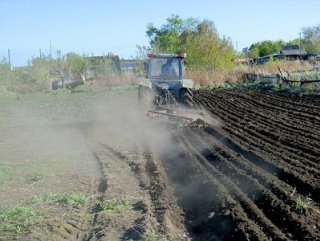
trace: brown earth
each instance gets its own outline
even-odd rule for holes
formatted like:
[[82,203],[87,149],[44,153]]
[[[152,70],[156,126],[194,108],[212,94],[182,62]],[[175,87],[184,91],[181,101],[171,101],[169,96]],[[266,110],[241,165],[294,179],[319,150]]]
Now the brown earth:
[[[45,202],[32,206],[37,212],[44,213],[37,222],[26,222],[21,234],[0,234],[0,240],[320,240],[320,170],[319,165],[320,143],[320,96],[297,96],[293,94],[251,89],[234,90],[228,89],[195,91],[196,107],[205,113],[206,124],[185,127],[169,124],[158,119],[148,119],[138,106],[135,92],[123,92],[110,96],[104,93],[70,95],[68,100],[59,103],[59,95],[50,97],[50,105],[34,106],[32,100],[23,98],[3,106],[0,147],[2,151],[0,168],[22,168],[23,172],[13,172],[20,178],[9,177],[0,180],[0,208],[4,209],[13,205],[28,205],[34,197],[57,192],[87,193],[90,197],[84,205],[64,205]],[[117,200],[119,207],[114,210],[104,210],[100,204]],[[154,233],[159,239],[152,239]]]

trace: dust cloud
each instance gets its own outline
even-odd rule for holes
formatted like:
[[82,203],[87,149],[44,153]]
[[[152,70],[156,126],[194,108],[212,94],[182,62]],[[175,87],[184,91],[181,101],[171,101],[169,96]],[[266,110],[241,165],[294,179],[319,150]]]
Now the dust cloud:
[[101,131],[105,133],[106,137],[114,138],[116,142],[121,137],[120,141],[124,142],[128,145],[135,146],[142,144],[142,142],[150,142],[157,146],[159,144],[170,137],[170,133],[160,121],[156,119],[150,119],[147,115],[147,109],[145,109],[138,104],[138,100],[136,96],[127,96],[123,97],[119,97],[110,102],[100,99],[92,104],[91,110],[89,114],[90,118],[89,122],[91,123]]
[[7,129],[8,134],[6,139],[14,142],[14,151],[20,151],[25,154],[25,158],[34,159],[40,158],[47,155],[58,155],[62,152],[76,150],[84,144],[84,141],[74,129],[70,128],[64,123],[58,123],[54,117],[49,117],[44,113],[38,112],[36,110],[25,107],[21,107],[14,109],[8,117],[10,120]]
[[[110,96],[96,95],[89,98],[80,99],[75,102],[65,103],[61,106],[50,106],[45,109],[40,109],[32,108],[27,105],[22,105],[12,110],[10,114],[6,117],[8,125],[6,132],[2,134],[6,139],[6,156],[13,159],[26,160],[41,160],[49,162],[58,162],[64,166],[75,167],[75,171],[86,167],[90,161],[93,147],[99,145],[99,143],[120,151],[130,150],[138,148],[142,150],[148,145],[148,150],[155,150],[159,156],[166,154],[171,151],[173,146],[178,145],[172,139],[172,133],[177,130],[170,128],[162,122],[161,118],[151,118],[147,117],[147,110],[140,106],[136,95],[124,94]],[[197,111],[185,112],[185,115],[194,119],[201,118],[207,123],[216,126],[222,124],[219,120],[204,109]],[[181,165],[186,164],[181,159]]]
[[119,96],[115,96],[111,98],[105,98],[105,96],[96,96],[79,101],[71,107],[69,102],[61,106],[52,106],[45,109],[39,109],[25,105],[20,105],[10,111],[9,115],[6,116],[6,127],[2,134],[3,144],[7,148],[1,152],[14,159],[27,160],[45,159],[48,161],[59,158],[64,160],[69,163],[81,156],[90,155],[90,148],[96,142],[107,143],[115,148],[127,147],[132,148],[138,146],[143,142],[152,142],[155,146],[169,139],[170,134],[163,125],[155,120],[150,120],[146,114],[146,110],[142,110],[138,103],[136,96],[129,96],[122,94]]
[[[73,106],[69,107],[70,103],[66,103],[62,107],[56,106],[49,107],[45,110],[38,110],[25,105],[12,110],[8,118],[10,135],[15,137],[17,143],[16,147],[28,153],[32,152],[53,155],[60,153],[71,152],[76,152],[80,150],[90,149],[89,144],[95,141],[107,142],[119,146],[123,145],[132,147],[140,145],[142,141],[151,144],[162,152],[168,149],[166,145],[171,145],[170,140],[172,130],[162,123],[161,118],[151,119],[147,117],[147,110],[140,106],[136,95],[119,94],[111,97],[101,96],[96,96],[71,103]],[[211,125],[217,126],[221,125],[221,121],[203,108],[201,111],[191,111],[183,112],[182,116],[188,117],[195,120],[199,118]]]

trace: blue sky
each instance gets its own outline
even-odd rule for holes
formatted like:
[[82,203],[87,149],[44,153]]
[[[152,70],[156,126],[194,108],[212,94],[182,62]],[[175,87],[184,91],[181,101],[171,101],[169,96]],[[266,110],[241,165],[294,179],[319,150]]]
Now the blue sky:
[[50,54],[50,42],[53,55],[59,49],[63,54],[71,52],[101,55],[110,52],[117,54],[121,58],[130,58],[136,55],[136,45],[148,45],[148,39],[145,35],[147,24],[152,22],[156,27],[160,28],[173,13],[184,19],[191,17],[201,20],[207,19],[213,21],[220,36],[225,36],[231,39],[235,48],[240,51],[245,47],[249,47],[253,43],[265,40],[282,40],[287,41],[297,38],[303,27],[316,26],[320,24],[320,0],[272,0],[264,1],[244,0],[240,1],[234,0],[148,0],[0,0],[0,14],[1,18],[0,25],[1,34],[0,41],[0,56],[7,58],[9,48],[12,66],[27,65],[27,60],[34,56],[39,56],[40,51],[45,54]]

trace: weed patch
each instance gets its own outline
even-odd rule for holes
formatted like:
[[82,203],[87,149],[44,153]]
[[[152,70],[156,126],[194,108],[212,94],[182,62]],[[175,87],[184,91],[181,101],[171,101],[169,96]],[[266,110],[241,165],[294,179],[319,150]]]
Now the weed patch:
[[35,223],[37,218],[38,214],[30,208],[28,207],[11,207],[4,210],[0,211],[0,238],[2,236],[1,235],[20,234],[27,231],[29,226]]
[[33,183],[41,181],[45,178],[45,175],[41,174],[37,174],[35,175],[34,175],[27,180],[27,183]]
[[88,194],[78,193],[50,193],[43,195],[34,197],[31,201],[31,204],[39,204],[43,203],[56,204],[75,205],[84,205],[86,202],[90,197]]
[[115,200],[104,201],[100,202],[98,206],[100,211],[117,211],[121,210],[122,207],[127,206],[129,205],[129,201],[125,199],[121,199],[119,200],[113,199]]
[[149,233],[144,234],[141,240],[144,241],[158,241],[159,239],[159,238],[155,230],[152,230],[148,232]]
[[298,211],[298,212],[303,214],[309,207],[311,203],[312,199],[310,197],[306,197],[302,198],[300,196],[295,199],[295,210]]
[[0,182],[13,181],[18,182],[22,182],[23,180],[19,174],[19,170],[18,170],[14,167],[9,167],[1,165],[0,166]]
[[74,93],[78,93],[87,92],[91,92],[92,90],[89,86],[83,85],[81,85],[76,87],[69,92]]

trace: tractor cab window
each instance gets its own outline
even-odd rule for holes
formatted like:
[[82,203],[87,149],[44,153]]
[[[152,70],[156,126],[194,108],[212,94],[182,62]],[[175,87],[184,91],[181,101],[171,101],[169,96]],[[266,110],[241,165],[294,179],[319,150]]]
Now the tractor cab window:
[[181,59],[177,58],[154,58],[149,60],[148,73],[148,77],[153,78],[157,78],[157,77],[161,78],[176,79],[181,77],[182,75],[182,68]]

